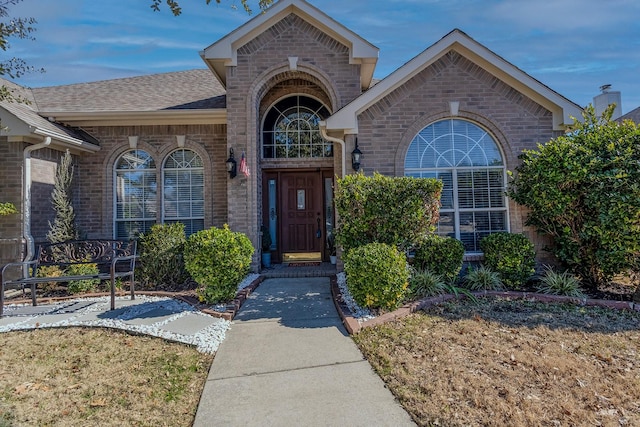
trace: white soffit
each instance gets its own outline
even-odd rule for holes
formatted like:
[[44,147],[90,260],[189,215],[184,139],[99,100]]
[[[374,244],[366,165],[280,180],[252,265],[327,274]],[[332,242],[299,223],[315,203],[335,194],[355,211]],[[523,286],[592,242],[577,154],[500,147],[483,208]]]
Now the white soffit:
[[532,99],[553,113],[553,122],[554,130],[565,130],[565,126],[573,123],[573,117],[577,118],[581,117],[582,108],[559,94],[471,38],[461,31],[456,29],[418,55],[326,120],[327,130],[341,130],[346,134],[357,133],[357,116],[385,96],[408,81],[423,70],[438,60],[450,50],[454,50],[478,65],[487,71]]
[[226,66],[237,66],[237,50],[290,14],[295,14],[343,44],[349,47],[350,57],[350,64],[361,64],[361,83],[363,90],[370,86],[378,57],[379,49],[325,14],[321,11],[303,0],[280,0],[261,14],[255,17],[229,34],[200,52],[201,57],[218,78],[224,87],[226,87]]

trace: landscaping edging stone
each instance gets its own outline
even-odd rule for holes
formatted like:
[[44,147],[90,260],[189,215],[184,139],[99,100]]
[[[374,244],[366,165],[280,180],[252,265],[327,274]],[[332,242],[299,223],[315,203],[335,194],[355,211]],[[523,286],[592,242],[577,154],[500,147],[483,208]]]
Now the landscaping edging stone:
[[[331,278],[331,291],[336,308],[348,333],[354,335],[364,328],[376,326],[402,318],[417,311],[452,300],[466,298],[465,295],[446,294],[438,296],[425,298],[402,306],[394,311],[386,313],[369,320],[359,321],[352,316],[346,305],[342,301],[342,295],[337,284],[337,278],[334,274]],[[570,303],[581,306],[598,307],[620,310],[630,310],[640,312],[640,303],[636,302],[594,299],[542,294],[527,292],[505,291],[479,291],[470,293],[476,297],[486,297],[512,299],[522,299],[553,303]]]

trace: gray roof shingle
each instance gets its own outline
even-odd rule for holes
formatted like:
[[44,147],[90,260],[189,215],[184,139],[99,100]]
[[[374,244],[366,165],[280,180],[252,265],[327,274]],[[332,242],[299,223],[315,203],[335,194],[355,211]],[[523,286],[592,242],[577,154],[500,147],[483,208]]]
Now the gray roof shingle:
[[142,112],[177,109],[224,109],[226,105],[226,91],[209,69],[195,69],[183,71],[68,85],[37,88],[31,89],[39,111],[48,113],[79,112],[112,112],[117,111]]
[[636,123],[640,124],[640,107],[638,107],[619,118],[618,120],[622,121],[623,120],[631,120],[635,122]]

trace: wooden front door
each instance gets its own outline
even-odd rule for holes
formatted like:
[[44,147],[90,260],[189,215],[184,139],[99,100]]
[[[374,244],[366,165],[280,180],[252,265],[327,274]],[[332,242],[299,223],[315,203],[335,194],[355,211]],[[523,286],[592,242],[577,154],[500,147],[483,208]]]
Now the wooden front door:
[[283,262],[294,261],[321,261],[322,253],[324,246],[323,197],[322,176],[321,172],[288,172],[280,174],[281,232],[281,250]]

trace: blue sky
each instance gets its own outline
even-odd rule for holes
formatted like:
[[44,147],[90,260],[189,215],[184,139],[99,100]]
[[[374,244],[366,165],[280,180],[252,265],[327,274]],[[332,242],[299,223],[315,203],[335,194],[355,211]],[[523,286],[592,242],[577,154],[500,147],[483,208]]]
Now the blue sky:
[[[476,40],[562,95],[582,106],[590,103],[602,84],[612,84],[612,90],[621,91],[623,114],[640,105],[640,0],[308,0],[312,4],[381,49],[375,78],[383,78],[455,28],[459,28]],[[206,5],[204,0],[181,0],[184,14],[175,18],[166,8],[158,14],[149,8],[151,0],[25,0],[10,9],[12,16],[34,17],[38,21],[35,41],[12,41],[9,53],[27,60],[30,65],[47,69],[45,74],[29,74],[16,82],[27,86],[36,87],[76,83],[205,67],[198,52],[250,19],[235,0],[222,0],[222,5]],[[251,3],[257,9],[257,0]]]

